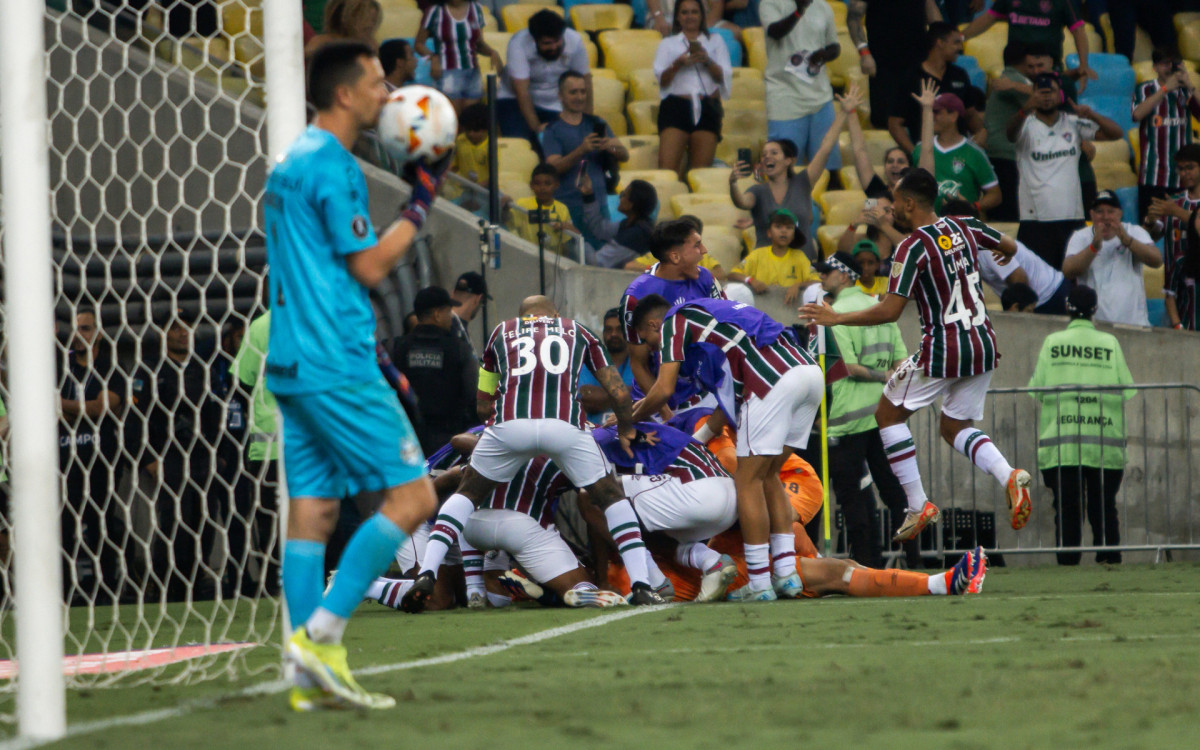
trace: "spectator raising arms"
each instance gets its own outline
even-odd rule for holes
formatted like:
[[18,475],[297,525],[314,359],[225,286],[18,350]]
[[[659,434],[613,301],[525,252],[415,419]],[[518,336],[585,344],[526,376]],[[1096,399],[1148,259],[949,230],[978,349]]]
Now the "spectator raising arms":
[[959,128],[960,118],[966,114],[961,100],[954,94],[937,94],[936,86],[928,80],[922,82],[922,93],[917,98],[922,107],[922,142],[915,148],[913,157],[921,168],[933,174],[938,182],[939,194],[937,210],[945,200],[962,200],[974,205],[977,210],[986,211],[998,205],[1001,199],[998,181],[984,151],[977,145],[964,137]]
[[651,234],[654,226],[653,215],[658,206],[657,193],[653,185],[643,180],[632,180],[620,194],[617,210],[625,217],[620,221],[605,220],[601,212],[590,177],[585,172],[580,174],[579,189],[583,200],[585,225],[591,235],[604,243],[596,252],[593,264],[608,268],[622,268],[628,263],[649,251]]
[[[439,88],[452,102],[457,112],[481,99],[483,95],[482,82],[477,60],[477,52],[491,56],[493,70],[501,70],[502,63],[499,53],[490,47],[482,37],[483,19],[481,6],[472,0],[436,0],[425,12],[413,46],[418,53],[431,58],[431,75]],[[432,54],[426,46],[426,42],[433,42]]]
[[1004,49],[1003,58],[1005,66],[1000,76],[994,80],[987,101],[985,113],[985,127],[987,131],[986,152],[997,177],[1001,194],[1001,204],[988,213],[992,220],[1011,222],[1018,220],[1018,176],[1015,144],[1007,136],[1006,125],[1033,93],[1032,79],[1040,73],[1049,72],[1052,64],[1050,55],[1037,45],[1027,45],[1011,41]]
[[[753,186],[744,193],[738,190],[736,180],[749,174],[752,166],[740,161],[730,173],[730,193],[732,201],[740,208],[751,212],[756,234],[756,245],[760,247],[771,244],[767,234],[770,218],[778,208],[786,208],[795,215],[802,230],[812,225],[812,187],[825,169],[829,156],[848,117],[856,117],[855,110],[861,102],[861,92],[852,82],[844,96],[837,97],[840,104],[832,126],[826,132],[820,146],[808,165],[799,171],[793,170],[797,160],[796,145],[788,140],[769,140],[763,147],[760,166],[765,182]],[[810,240],[804,249],[811,259],[815,255],[815,246]]]
[[912,165],[908,152],[896,145],[885,152],[883,165],[884,171],[883,178],[876,174],[871,164],[861,125],[856,117],[852,117],[847,120],[854,160],[856,174],[868,198],[889,197],[889,204],[891,192],[899,181],[904,171]]
[[[835,59],[841,54],[832,9],[825,0],[762,0],[760,13],[766,36],[767,65],[764,74],[769,140],[791,140],[803,161],[815,160],[825,134],[834,122],[833,92],[824,64]],[[827,157],[830,169],[839,169],[841,164],[835,140]]]
[[729,98],[732,75],[729,53],[721,36],[709,33],[704,4],[699,0],[680,0],[675,4],[672,33],[659,44],[653,66],[660,88],[661,101],[657,122],[660,135],[658,168],[674,170],[682,176],[683,155],[686,151],[690,168],[711,166],[720,135],[723,115],[721,100]]
[[897,143],[908,153],[912,153],[915,143],[920,134],[921,112],[919,104],[906,94],[920,96],[924,81],[931,81],[936,84],[939,92],[956,94],[963,103],[966,113],[965,123],[968,133],[975,135],[982,130],[983,119],[980,113],[985,103],[983,93],[971,85],[967,73],[953,62],[962,54],[963,36],[953,25],[938,22],[931,23],[926,36],[928,50],[925,60],[909,72],[907,78],[894,93],[888,119],[888,129]]
[[1138,185],[1139,215],[1146,216],[1152,198],[1163,198],[1181,187],[1180,176],[1175,167],[1175,153],[1192,142],[1191,115],[1200,119],[1200,100],[1195,95],[1194,87],[1177,54],[1156,49],[1152,54],[1152,63],[1157,77],[1138,86],[1134,93],[1132,119],[1138,123],[1140,152]]

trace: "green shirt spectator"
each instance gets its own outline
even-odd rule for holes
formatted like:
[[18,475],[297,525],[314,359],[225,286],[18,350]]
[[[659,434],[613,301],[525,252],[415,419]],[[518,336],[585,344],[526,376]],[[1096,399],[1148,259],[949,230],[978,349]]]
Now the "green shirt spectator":
[[247,461],[273,461],[278,459],[280,454],[280,444],[277,430],[276,401],[272,393],[265,387],[264,364],[269,339],[270,315],[269,311],[250,323],[236,357],[230,367],[230,372],[251,394],[248,435]]

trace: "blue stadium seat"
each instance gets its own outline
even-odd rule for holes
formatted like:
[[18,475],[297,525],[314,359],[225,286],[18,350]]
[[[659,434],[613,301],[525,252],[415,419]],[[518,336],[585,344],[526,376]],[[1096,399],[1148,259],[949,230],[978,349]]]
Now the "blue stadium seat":
[[1093,81],[1087,90],[1079,99],[1080,103],[1090,107],[1099,113],[1114,120],[1123,132],[1127,132],[1134,127],[1131,110],[1132,90],[1126,95],[1120,95],[1093,93],[1092,86],[1099,81]]
[[630,4],[633,11],[633,28],[644,28],[648,10],[646,0],[631,0]]
[[573,6],[583,4],[612,4],[615,0],[559,0],[558,4],[563,8],[566,18],[570,23],[570,11]]
[[1123,213],[1122,217],[1122,221],[1134,224],[1140,224],[1141,217],[1138,214],[1138,194],[1136,186],[1116,188],[1114,191],[1120,201]]
[[[1130,63],[1123,55],[1110,53],[1092,52],[1089,55],[1089,64],[1092,69],[1098,71],[1114,68],[1131,68]],[[1076,52],[1066,55],[1065,62],[1067,69],[1077,68],[1079,64],[1079,57]]]
[[708,32],[718,34],[722,37],[729,52],[731,63],[731,67],[737,68],[742,66],[742,61],[743,55],[741,46],[734,35],[732,31],[724,28],[710,28]]
[[1165,301],[1161,299],[1149,299],[1147,302],[1147,309],[1149,321],[1152,327],[1167,327],[1167,316],[1165,310]]
[[[1136,75],[1126,58],[1122,55],[1103,53],[1089,55],[1089,64],[1099,75],[1099,79],[1090,81],[1084,95],[1108,95],[1124,97],[1128,100],[1132,99],[1136,82]],[[1077,68],[1079,63],[1078,54],[1071,54],[1066,57],[1067,69]]]
[[986,74],[981,68],[976,58],[968,55],[960,55],[954,63],[962,68],[968,75],[972,85],[983,91],[987,92],[987,79]]

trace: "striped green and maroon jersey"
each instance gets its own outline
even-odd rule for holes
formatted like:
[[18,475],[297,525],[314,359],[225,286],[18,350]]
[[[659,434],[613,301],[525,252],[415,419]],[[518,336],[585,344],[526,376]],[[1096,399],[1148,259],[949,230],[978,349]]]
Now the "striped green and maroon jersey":
[[696,480],[710,478],[732,478],[712,453],[701,445],[688,443],[671,464],[666,468],[665,474],[678,478],[683,485]]
[[527,514],[546,529],[552,524],[558,500],[562,493],[574,488],[567,476],[545,455],[539,455],[522,467],[510,482],[496,486],[484,507],[499,510],[511,510]]
[[594,373],[611,364],[607,351],[596,336],[571,318],[525,317],[504,321],[494,329],[484,351],[481,366],[483,370],[498,374],[499,379],[492,425],[517,419],[560,419],[582,428],[585,417],[581,404],[575,399],[581,372],[585,366]]
[[[1190,116],[1200,117],[1200,103],[1189,89],[1180,88],[1166,94],[1154,110],[1139,122],[1139,144],[1140,152],[1139,185],[1176,188],[1179,184],[1174,157],[1179,148],[1192,142]],[[1161,86],[1156,78],[1136,86],[1132,107],[1135,108],[1158,91]]]
[[701,343],[713,344],[724,352],[734,380],[734,394],[739,404],[751,394],[762,398],[792,368],[805,365],[816,365],[812,355],[782,335],[772,344],[757,349],[752,338],[739,326],[718,321],[710,312],[699,307],[685,306],[663,322],[662,329],[661,356],[663,363],[683,361],[688,346]]
[[426,10],[421,25],[429,34],[430,47],[434,54],[439,55],[444,70],[473,69],[477,67],[476,58],[476,46],[481,38],[484,23],[481,9],[477,2],[469,2],[466,17],[460,20],[454,18],[445,4],[435,3]]
[[[1174,217],[1164,217],[1164,292],[1174,298],[1180,320],[1184,328],[1190,330],[1200,330],[1200,305],[1198,305],[1196,284],[1200,281],[1187,273],[1185,260],[1188,252],[1188,233],[1184,222]],[[1200,199],[1193,200],[1185,193],[1175,198],[1175,203],[1190,213],[1200,208]]]
[[918,228],[895,249],[888,292],[917,300],[922,326],[922,343],[914,357],[926,376],[944,378],[977,375],[994,369],[1000,357],[994,333],[984,305],[978,260],[980,249],[995,248],[1003,238],[1002,234],[972,217],[941,217],[935,223]]

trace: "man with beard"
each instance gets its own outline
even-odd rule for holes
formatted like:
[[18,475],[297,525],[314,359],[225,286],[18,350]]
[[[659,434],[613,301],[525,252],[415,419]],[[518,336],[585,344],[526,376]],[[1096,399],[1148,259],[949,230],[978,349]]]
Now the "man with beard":
[[[621,309],[614,307],[605,312],[603,320],[602,340],[614,366],[627,386],[633,386],[633,376],[629,353],[629,345],[625,335]],[[600,426],[611,411],[611,399],[592,374],[586,370],[581,375],[577,397],[587,412],[587,421]]]
[[530,17],[527,29],[518,31],[508,42],[505,67],[501,77],[497,100],[499,126],[503,136],[528,138],[536,149],[540,147],[535,136],[557,117],[562,108],[558,94],[559,80],[563,73],[572,70],[585,78],[587,93],[587,111],[591,111],[592,87],[589,60],[579,32],[567,28],[562,17],[548,10],[542,10]]

